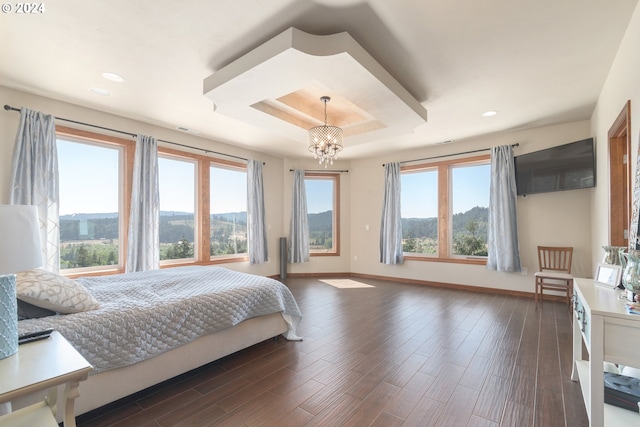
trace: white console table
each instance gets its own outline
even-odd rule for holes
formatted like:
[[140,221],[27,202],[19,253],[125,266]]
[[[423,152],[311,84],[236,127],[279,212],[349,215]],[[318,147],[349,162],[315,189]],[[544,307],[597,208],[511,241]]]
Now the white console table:
[[[592,279],[574,279],[573,357],[574,361],[571,379],[580,382],[586,409],[592,427],[612,426],[640,426],[640,413],[634,412],[604,403],[604,361],[640,368],[640,315],[628,314],[624,306],[625,300],[621,300],[617,291],[595,285]],[[582,341],[589,354],[589,361],[582,360]]]

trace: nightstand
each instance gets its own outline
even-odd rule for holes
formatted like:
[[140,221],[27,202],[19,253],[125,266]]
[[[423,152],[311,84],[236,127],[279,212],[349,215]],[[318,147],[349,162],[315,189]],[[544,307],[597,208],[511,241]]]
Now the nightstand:
[[93,368],[62,335],[54,331],[49,338],[21,345],[17,353],[7,358],[0,360],[0,403],[11,401],[23,396],[42,392],[43,400],[38,403],[15,411],[0,417],[0,427],[39,426],[58,426],[55,416],[57,409],[57,392],[58,386],[64,384],[64,427],[75,427],[74,401],[79,395],[79,383],[87,378]]

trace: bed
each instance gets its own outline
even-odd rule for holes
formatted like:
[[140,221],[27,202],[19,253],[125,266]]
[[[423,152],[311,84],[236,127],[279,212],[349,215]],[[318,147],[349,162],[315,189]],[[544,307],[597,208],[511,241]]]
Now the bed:
[[[52,327],[59,332],[94,366],[94,372],[80,385],[80,396],[76,401],[76,415],[84,413],[257,343],[281,335],[290,340],[299,340],[295,329],[302,316],[294,298],[286,286],[274,279],[233,271],[222,267],[190,266],[109,276],[79,278],[74,281],[42,271],[28,272],[26,277],[18,276],[18,301],[35,305],[39,308],[64,313],[20,320],[18,324],[20,334]],[[19,408],[30,402],[13,402],[14,408]]]

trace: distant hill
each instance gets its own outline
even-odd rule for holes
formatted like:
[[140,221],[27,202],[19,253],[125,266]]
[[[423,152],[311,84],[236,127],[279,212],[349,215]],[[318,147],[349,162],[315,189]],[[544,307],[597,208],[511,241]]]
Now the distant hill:
[[230,221],[231,222],[235,220],[236,222],[240,222],[246,224],[247,222],[247,212],[242,212],[220,213],[215,214],[211,214],[211,218],[216,218],[220,220]]
[[[62,241],[79,240],[113,240],[118,238],[118,213],[81,213],[77,214],[60,216],[60,236]],[[193,241],[193,225],[194,215],[190,213],[177,211],[160,211],[160,243],[173,243],[183,239]],[[246,227],[246,212],[239,212],[235,213],[225,213],[211,215],[211,228],[219,228],[229,224],[229,228],[233,228],[235,215],[235,227]]]
[[[118,216],[118,213],[115,212],[111,213],[82,213],[62,215],[60,217],[61,220],[87,220],[92,219],[115,218]],[[177,216],[192,215],[191,213],[176,211],[160,211],[160,216]],[[227,215],[226,213],[221,215]]]
[[[477,206],[466,212],[453,215],[453,234],[454,236],[460,233],[467,234],[466,226],[471,222],[475,220],[477,227],[477,233],[480,235],[485,235],[487,231],[488,208],[480,207]],[[429,218],[402,218],[403,237],[409,237],[419,238],[417,237],[437,238],[437,217],[431,217]]]
[[331,232],[332,228],[333,216],[333,212],[330,210],[325,212],[308,214],[309,224],[309,228],[310,232],[318,231],[323,232]]
[[78,214],[69,214],[60,216],[60,220],[71,220],[75,221],[82,220],[96,219],[111,218],[117,218],[118,213],[80,213]]
[[[118,239],[118,232],[117,213],[83,213],[71,215],[64,215],[60,217],[61,240],[98,239]],[[161,242],[174,242],[184,237],[193,235],[193,214],[179,211],[161,211]],[[466,212],[453,215],[453,234],[466,233],[467,224],[471,221],[475,221],[477,225],[477,233],[485,235],[487,230],[488,208],[475,207]],[[420,237],[437,238],[437,218],[402,218],[403,237]],[[330,210],[325,212],[309,214],[309,226],[310,232],[332,232],[333,212]],[[231,212],[211,215],[213,227],[215,223],[233,223],[237,226],[246,226],[247,218],[247,212]]]

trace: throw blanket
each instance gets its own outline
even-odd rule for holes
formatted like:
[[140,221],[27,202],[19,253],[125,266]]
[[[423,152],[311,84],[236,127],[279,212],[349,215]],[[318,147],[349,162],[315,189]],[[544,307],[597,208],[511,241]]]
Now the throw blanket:
[[233,326],[252,317],[280,312],[289,325],[288,339],[299,339],[295,334],[295,329],[301,318],[301,313],[293,296],[287,287],[273,279],[237,272],[219,267],[191,266],[108,276],[77,278],[101,304],[99,309],[75,314],[59,315],[19,321],[19,333],[31,332],[51,327],[60,332],[94,367],[94,373],[129,365],[152,357],[194,340],[199,337]]

